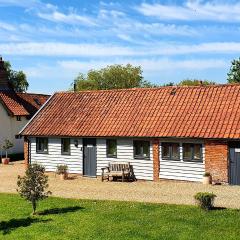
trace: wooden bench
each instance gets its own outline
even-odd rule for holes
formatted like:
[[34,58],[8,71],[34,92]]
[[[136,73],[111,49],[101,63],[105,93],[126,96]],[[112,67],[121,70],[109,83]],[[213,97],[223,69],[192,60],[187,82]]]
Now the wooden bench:
[[126,179],[128,179],[129,180],[131,172],[130,163],[128,162],[123,163],[117,162],[113,162],[108,164],[108,167],[102,168],[102,180],[103,182],[106,178],[109,182],[109,178],[112,177],[120,177],[122,178],[122,182]]

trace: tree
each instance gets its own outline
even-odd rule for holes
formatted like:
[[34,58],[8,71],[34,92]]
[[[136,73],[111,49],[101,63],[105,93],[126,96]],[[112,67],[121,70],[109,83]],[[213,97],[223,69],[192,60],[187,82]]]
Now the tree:
[[178,85],[182,86],[186,85],[187,86],[192,86],[207,85],[213,85],[217,84],[213,81],[206,80],[190,79],[185,79],[181,81]]
[[48,176],[45,175],[45,168],[37,164],[31,164],[33,165],[29,165],[27,169],[24,177],[22,177],[18,176],[18,179],[17,184],[18,188],[17,191],[19,192],[20,196],[26,200],[32,202],[33,214],[34,216],[36,213],[37,202],[46,198],[51,194],[51,192],[46,190],[48,187]]
[[8,74],[8,79],[11,84],[13,88],[16,92],[26,92],[29,86],[26,75],[25,74],[23,71],[18,71],[12,70],[10,62],[6,61],[4,62],[4,66]]
[[174,82],[168,82],[170,83],[165,83],[161,86],[165,87],[170,86],[174,86],[175,85]]
[[236,59],[232,61],[229,73],[227,74],[228,76],[227,81],[230,83],[240,83],[240,58],[238,59]]
[[87,90],[118,89],[130,88],[149,87],[154,87],[156,86],[145,80],[142,75],[142,71],[140,66],[135,67],[130,64],[125,65],[127,66],[121,65],[111,65],[106,67],[99,70],[92,70],[88,71],[87,75],[80,73],[79,74],[74,81],[75,86],[77,91]]
[[6,139],[5,138],[4,143],[1,147],[5,152],[5,157],[8,158],[8,150],[14,146],[12,142],[10,140]]

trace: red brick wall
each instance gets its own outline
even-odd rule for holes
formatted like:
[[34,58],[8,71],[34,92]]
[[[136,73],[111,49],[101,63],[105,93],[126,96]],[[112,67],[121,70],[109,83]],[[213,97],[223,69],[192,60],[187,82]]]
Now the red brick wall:
[[158,139],[154,139],[152,143],[153,145],[153,179],[154,181],[158,181],[159,179],[160,162],[159,159],[159,141]]
[[29,154],[28,150],[29,146],[29,143],[26,137],[24,137],[24,162],[26,169],[28,167],[29,161]]
[[205,171],[211,173],[214,182],[223,182],[227,183],[228,181],[228,147],[227,142],[217,141],[206,141],[205,144]]

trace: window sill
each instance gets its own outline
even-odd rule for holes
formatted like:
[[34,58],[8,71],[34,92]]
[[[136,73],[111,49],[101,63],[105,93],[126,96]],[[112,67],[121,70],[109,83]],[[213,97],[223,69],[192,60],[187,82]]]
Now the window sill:
[[62,151],[61,155],[70,156],[72,154],[70,153],[63,153]]
[[180,162],[182,160],[178,159],[172,159],[166,158],[162,158],[162,160],[167,161],[173,161]]
[[191,162],[195,163],[193,162],[199,163],[203,163],[203,160],[202,159],[198,160],[187,159],[183,159],[183,162]]
[[37,154],[48,154],[48,152],[44,152],[36,151]]
[[150,157],[144,157],[138,156],[134,156],[134,159],[149,160],[150,160]]
[[109,155],[105,156],[108,158],[117,158],[117,156]]

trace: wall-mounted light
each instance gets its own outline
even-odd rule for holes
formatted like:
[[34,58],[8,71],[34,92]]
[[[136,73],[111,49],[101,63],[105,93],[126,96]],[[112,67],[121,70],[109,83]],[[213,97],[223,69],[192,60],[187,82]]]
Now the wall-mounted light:
[[78,140],[76,139],[75,138],[74,143],[75,147],[78,147]]

